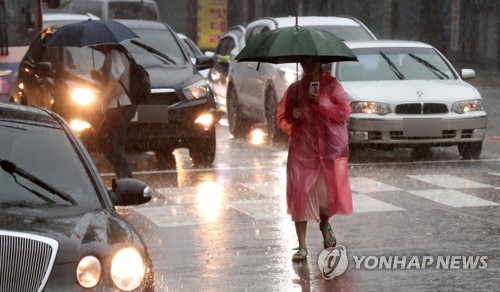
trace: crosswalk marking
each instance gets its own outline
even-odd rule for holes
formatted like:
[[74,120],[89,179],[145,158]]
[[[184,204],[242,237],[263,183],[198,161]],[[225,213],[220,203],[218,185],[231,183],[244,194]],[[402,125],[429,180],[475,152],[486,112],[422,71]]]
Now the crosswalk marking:
[[284,182],[265,182],[245,183],[240,184],[268,198],[282,198],[286,196],[286,181],[282,181]]
[[399,211],[404,209],[381,201],[362,194],[353,193],[353,205],[355,213],[374,212],[387,211]]
[[147,218],[159,227],[167,227],[184,226],[197,225],[203,222],[197,216],[197,215],[187,210],[187,208],[183,205],[168,205],[166,206],[145,207],[135,208],[134,210]]
[[453,207],[467,207],[490,206],[496,206],[500,204],[494,202],[485,200],[477,197],[460,192],[456,190],[450,189],[439,189],[437,190],[408,190],[406,191],[413,194],[433,201],[439,203]]
[[369,178],[361,177],[352,177],[351,179],[350,177],[351,188],[353,192],[360,193],[370,193],[390,191],[398,191],[402,189],[396,187],[385,184]]
[[270,219],[275,219],[281,217],[288,216],[285,209],[283,205],[276,201],[268,199],[262,200],[246,200],[230,201],[229,206],[255,219],[261,220]]
[[466,179],[446,174],[444,175],[406,175],[408,177],[445,188],[451,189],[472,188],[488,188],[493,186],[485,184],[476,182]]

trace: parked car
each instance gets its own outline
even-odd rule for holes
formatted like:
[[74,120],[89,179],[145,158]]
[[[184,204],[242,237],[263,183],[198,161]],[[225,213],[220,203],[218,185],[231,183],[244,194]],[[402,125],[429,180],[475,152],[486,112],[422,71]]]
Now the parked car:
[[73,0],[66,5],[65,4],[64,10],[73,13],[78,13],[83,14],[90,13],[102,19],[132,19],[155,20],[160,20],[158,6],[154,0],[91,0],[93,1],[85,0]]
[[431,147],[452,146],[457,145],[460,155],[465,159],[476,158],[480,156],[483,141],[486,133],[487,115],[484,109],[480,93],[471,85],[463,80],[476,77],[473,69],[462,69],[459,74],[447,59],[435,48],[428,44],[410,41],[372,41],[370,42],[345,42],[358,57],[359,62],[345,62],[333,63],[327,67],[341,82],[349,98],[352,111],[348,125],[351,148],[368,147],[391,149],[398,147],[410,147],[426,151]]
[[2,291],[82,291],[89,289],[96,291],[153,291],[154,271],[148,250],[141,237],[129,223],[117,213],[114,206],[135,205],[148,202],[151,198],[150,188],[139,180],[128,178],[114,179],[111,190],[107,191],[91,158],[79,139],[62,118],[52,112],[38,108],[9,104],[0,104],[0,240],[1,244],[0,275]]
[[[197,57],[195,66],[191,61],[189,56],[181,47],[181,41],[168,25],[160,22],[140,20],[118,20],[134,31],[140,38],[129,40],[122,43],[138,63],[144,66],[151,76],[152,95],[138,107],[138,113],[129,126],[126,147],[126,151],[155,151],[160,164],[167,167],[175,167],[175,159],[171,152],[177,148],[188,148],[193,163],[200,166],[211,165],[215,158],[216,144],[216,135],[215,126],[219,119],[213,94],[206,82],[199,72],[213,65],[213,59],[207,56]],[[91,77],[91,71],[101,68],[104,58],[102,54],[88,47],[46,47],[44,44],[51,35],[42,34],[31,45],[20,66],[18,84],[21,94],[18,103],[44,107],[53,110],[66,119],[92,152],[98,140],[92,119],[95,111],[95,99],[99,98],[100,88]],[[161,110],[168,121],[161,123],[149,123],[138,119],[142,110],[146,110],[150,105],[156,105],[156,110]]]
[[[230,132],[237,137],[247,136],[253,123],[263,122],[267,124],[268,134],[271,140],[281,139],[284,135],[275,124],[276,107],[289,85],[297,80],[299,72],[297,64],[293,63],[285,64],[277,64],[265,63],[232,61],[227,88],[227,113]],[[348,17],[299,17],[297,22],[300,26],[317,28],[329,31],[344,40],[372,40],[376,38],[366,26],[357,19]],[[295,25],[296,17],[279,17],[277,18],[263,18],[249,23],[245,29],[245,44],[266,31],[284,27],[290,27]]]
[[231,28],[221,36],[214,54],[214,66],[209,71],[207,79],[213,90],[218,107],[224,112],[227,112],[226,101],[226,97],[230,64],[241,50],[244,44],[245,27],[238,25]]

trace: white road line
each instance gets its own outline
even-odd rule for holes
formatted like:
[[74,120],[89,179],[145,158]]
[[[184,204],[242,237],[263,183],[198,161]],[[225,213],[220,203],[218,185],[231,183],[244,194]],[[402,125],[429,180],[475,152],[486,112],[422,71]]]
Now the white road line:
[[146,207],[134,208],[134,210],[147,218],[159,227],[165,227],[188,226],[197,225],[203,222],[197,215],[187,210],[185,206],[181,205],[166,205],[168,206]]
[[374,212],[393,211],[399,211],[404,209],[387,203],[383,202],[362,194],[353,193],[353,205],[355,213]]
[[500,173],[489,173],[489,175],[500,176]]
[[229,206],[257,220],[274,219],[281,217],[289,216],[286,212],[283,205],[276,201],[268,199],[262,200],[243,200],[233,201],[229,202]]
[[281,182],[277,181],[278,182],[267,181],[263,182],[245,183],[240,184],[268,198],[281,198],[286,196],[286,179]]
[[435,202],[453,207],[467,207],[490,206],[496,206],[500,205],[500,204],[490,201],[489,201],[451,189],[441,189],[437,190],[407,190],[407,192],[411,193],[418,196],[431,200]]
[[439,186],[445,188],[451,189],[474,188],[489,188],[494,186],[485,184],[479,183],[466,179],[446,174],[444,175],[406,175],[408,177],[422,181]]
[[402,189],[395,187],[394,187],[377,181],[369,178],[361,177],[353,177],[351,178],[350,179],[351,187],[352,191],[359,193],[370,193],[379,192],[394,191],[398,191]]
[[194,187],[168,187],[166,188],[161,188],[154,190],[161,194],[165,198],[170,200],[176,204],[191,204],[197,200],[198,188]]

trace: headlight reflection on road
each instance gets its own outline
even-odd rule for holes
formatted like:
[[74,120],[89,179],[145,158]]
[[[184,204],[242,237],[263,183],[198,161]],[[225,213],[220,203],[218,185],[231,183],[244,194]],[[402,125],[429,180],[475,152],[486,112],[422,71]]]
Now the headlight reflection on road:
[[215,222],[220,215],[223,204],[223,200],[225,195],[220,186],[216,182],[210,181],[205,181],[199,185],[197,195],[198,210],[199,214],[203,217],[206,222]]

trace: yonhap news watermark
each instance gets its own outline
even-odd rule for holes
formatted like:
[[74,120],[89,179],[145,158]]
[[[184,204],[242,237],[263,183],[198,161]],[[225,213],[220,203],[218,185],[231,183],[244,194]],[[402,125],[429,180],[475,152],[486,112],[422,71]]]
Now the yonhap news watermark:
[[329,280],[341,275],[348,269],[350,257],[352,260],[351,268],[358,270],[422,270],[426,269],[447,270],[485,270],[488,266],[488,256],[482,255],[365,255],[348,257],[347,250],[344,246],[339,245],[334,248],[328,248],[322,251],[318,257],[318,266],[322,273],[323,278]]

